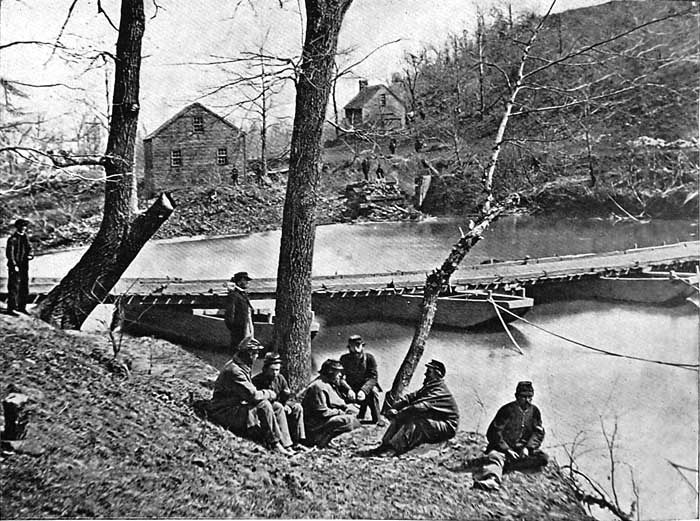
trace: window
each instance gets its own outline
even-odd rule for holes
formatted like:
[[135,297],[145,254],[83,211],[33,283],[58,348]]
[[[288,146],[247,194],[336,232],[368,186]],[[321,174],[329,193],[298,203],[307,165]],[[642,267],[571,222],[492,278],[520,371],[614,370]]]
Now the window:
[[172,167],[178,167],[182,166],[182,153],[180,149],[176,149],[171,151],[170,158],[170,162]]
[[203,132],[204,128],[203,117],[201,116],[193,116],[193,131],[196,132]]
[[227,165],[228,163],[228,159],[227,148],[218,148],[217,151],[217,165]]
[[380,97],[380,105],[381,107],[385,107],[387,103],[386,103],[387,101],[386,94],[381,94]]

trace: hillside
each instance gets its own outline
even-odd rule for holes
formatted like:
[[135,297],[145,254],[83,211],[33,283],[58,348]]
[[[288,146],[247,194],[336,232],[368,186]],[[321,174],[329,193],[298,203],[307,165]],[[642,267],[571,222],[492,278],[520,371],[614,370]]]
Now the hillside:
[[31,413],[27,437],[17,453],[3,450],[0,466],[3,477],[2,518],[184,518],[212,517],[416,519],[547,519],[588,520],[555,464],[536,474],[506,473],[503,490],[493,494],[471,489],[471,476],[461,468],[464,460],[478,453],[484,442],[480,435],[464,433],[447,443],[426,447],[398,458],[369,458],[360,456],[358,451],[376,445],[382,429],[366,426],[352,435],[338,438],[338,446],[281,459],[261,448],[197,417],[189,407],[190,400],[210,395],[207,386],[217,371],[187,351],[163,341],[125,338],[120,357],[132,367],[128,375],[114,359],[107,337],[57,331],[31,318],[0,315],[0,365],[3,399],[12,388],[30,395]]

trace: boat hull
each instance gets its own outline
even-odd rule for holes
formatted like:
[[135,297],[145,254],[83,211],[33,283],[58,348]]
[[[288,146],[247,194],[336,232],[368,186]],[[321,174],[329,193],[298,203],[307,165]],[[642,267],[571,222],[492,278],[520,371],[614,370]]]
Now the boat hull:
[[[196,348],[221,351],[230,349],[230,333],[226,325],[222,314],[217,310],[209,310],[175,309],[171,306],[146,306],[134,305],[124,307],[123,329],[130,334],[153,336]],[[271,348],[273,341],[274,318],[270,312],[259,312],[253,314],[255,337],[267,348]],[[311,331],[312,338],[318,333],[320,325],[317,321],[313,319]]]
[[555,285],[532,287],[532,294],[539,301],[583,299],[590,299],[670,306],[684,303],[690,297],[696,297],[698,293],[698,275],[691,273],[670,273],[650,271],[641,271],[632,275],[604,276],[560,283]]
[[[354,292],[343,295],[336,292],[332,294],[315,293],[313,297],[314,311],[328,323],[350,323],[370,320],[408,322],[415,322],[420,317],[423,294],[404,294],[385,292],[381,294]],[[532,298],[515,295],[490,293],[481,291],[469,291],[460,294],[439,297],[434,323],[437,326],[460,329],[466,329],[484,326],[500,322],[494,305],[489,299],[518,316],[523,316],[535,305]],[[501,316],[506,323],[516,319],[513,315],[501,310]]]

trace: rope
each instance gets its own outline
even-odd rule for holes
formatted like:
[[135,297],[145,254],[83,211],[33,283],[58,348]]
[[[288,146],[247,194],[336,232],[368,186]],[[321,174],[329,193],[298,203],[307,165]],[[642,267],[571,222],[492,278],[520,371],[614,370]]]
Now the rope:
[[696,371],[700,370],[700,364],[677,363],[627,355],[598,348],[573,340],[554,332],[550,331],[519,316],[507,309],[500,306],[494,302],[494,305],[514,317],[534,327],[551,335],[584,348],[606,355],[640,361],[675,367]]
[[525,355],[523,351],[514,338],[508,328],[501,314],[498,306],[490,294],[488,300],[494,307],[494,309],[503,327],[511,341],[521,355]]

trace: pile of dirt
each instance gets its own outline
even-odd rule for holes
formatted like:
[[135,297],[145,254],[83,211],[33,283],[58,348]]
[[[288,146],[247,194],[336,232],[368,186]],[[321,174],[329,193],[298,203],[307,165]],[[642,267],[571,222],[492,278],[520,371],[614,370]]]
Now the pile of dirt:
[[422,213],[413,207],[412,198],[401,191],[398,182],[391,180],[379,179],[375,181],[364,181],[348,184],[345,189],[346,209],[343,215],[350,220],[389,221],[416,220],[422,218]]
[[378,443],[382,429],[373,425],[337,439],[339,446],[280,459],[258,445],[198,418],[190,408],[191,400],[210,396],[209,386],[217,371],[187,351],[166,342],[125,337],[119,363],[114,362],[111,345],[105,336],[60,332],[31,318],[0,315],[0,370],[3,374],[2,397],[10,385],[30,396],[31,411],[27,437],[18,452],[3,451],[0,467],[3,477],[2,498],[3,518],[108,517],[170,517],[367,518],[555,519],[588,520],[556,465],[536,474],[507,473],[502,490],[494,494],[472,489],[471,475],[463,470],[462,462],[478,453],[484,442],[479,434],[461,433],[448,443],[426,447],[398,458],[366,458],[359,452]]

